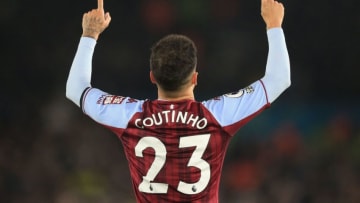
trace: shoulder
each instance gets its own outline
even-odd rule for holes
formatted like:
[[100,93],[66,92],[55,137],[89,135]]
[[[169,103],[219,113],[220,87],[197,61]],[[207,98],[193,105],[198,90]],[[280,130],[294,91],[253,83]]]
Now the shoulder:
[[202,103],[214,116],[222,126],[230,125],[245,119],[249,117],[257,112],[270,105],[268,101],[267,95],[264,86],[260,80],[258,80],[250,85],[237,91],[225,94],[202,102]]
[[146,100],[141,100],[128,97],[110,94],[99,89],[94,88],[90,88],[84,92],[83,97],[81,103],[83,112],[99,123],[110,126],[120,128],[125,128],[128,122],[135,113],[142,111],[142,106]]

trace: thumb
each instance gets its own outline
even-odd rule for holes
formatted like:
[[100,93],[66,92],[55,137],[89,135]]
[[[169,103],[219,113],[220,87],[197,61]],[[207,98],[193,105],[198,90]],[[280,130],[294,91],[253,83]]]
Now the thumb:
[[110,23],[111,19],[110,13],[108,12],[106,12],[104,17],[106,22],[109,23]]

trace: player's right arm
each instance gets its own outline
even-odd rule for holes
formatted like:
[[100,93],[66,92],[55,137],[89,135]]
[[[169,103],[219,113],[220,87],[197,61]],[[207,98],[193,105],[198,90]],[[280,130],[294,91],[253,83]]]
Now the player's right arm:
[[101,33],[107,28],[111,20],[110,14],[104,12],[103,5],[103,0],[98,0],[98,8],[92,10],[88,12],[83,15],[82,24],[83,32],[71,67],[66,86],[66,97],[72,101],[77,105],[80,106],[80,99],[82,94],[86,88],[91,87],[91,82],[92,60],[94,50],[96,43],[96,41]]

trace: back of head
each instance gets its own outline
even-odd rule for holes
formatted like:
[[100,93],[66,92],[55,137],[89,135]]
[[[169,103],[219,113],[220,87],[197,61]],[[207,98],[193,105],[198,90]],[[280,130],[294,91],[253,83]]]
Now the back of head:
[[180,89],[185,84],[190,80],[191,72],[192,74],[195,70],[197,62],[197,50],[195,45],[193,41],[187,37],[183,35],[172,34],[166,36],[158,41],[151,49],[150,63],[150,67],[155,79],[162,89],[166,91],[176,91]]

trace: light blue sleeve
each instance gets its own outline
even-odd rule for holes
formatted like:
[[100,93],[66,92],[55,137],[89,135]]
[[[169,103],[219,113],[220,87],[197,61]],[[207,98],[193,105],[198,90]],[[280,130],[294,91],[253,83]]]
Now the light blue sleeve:
[[221,126],[224,127],[243,121],[249,118],[253,115],[265,108],[270,106],[270,103],[268,102],[267,95],[262,82],[260,80],[255,82],[249,86],[236,92],[228,94],[223,95],[207,101],[202,102],[205,107],[209,110]]
[[265,86],[268,96],[270,104],[283,92],[289,87],[291,83],[290,72],[290,62],[285,40],[285,37],[282,28],[272,28],[267,31],[268,40],[269,48],[267,61],[265,74],[262,80]]
[[80,107],[80,99],[82,94],[87,87],[91,87],[91,85],[92,61],[94,50],[96,43],[95,39],[86,37],[82,37],[80,40],[77,51],[74,58],[69,74],[66,85],[66,97],[72,101]]
[[95,88],[90,88],[85,91],[82,100],[82,108],[84,113],[97,122],[103,125],[116,128],[120,128],[125,129],[129,121],[135,113],[142,111],[142,106],[145,100],[137,100],[132,98],[114,95],[112,95]]

